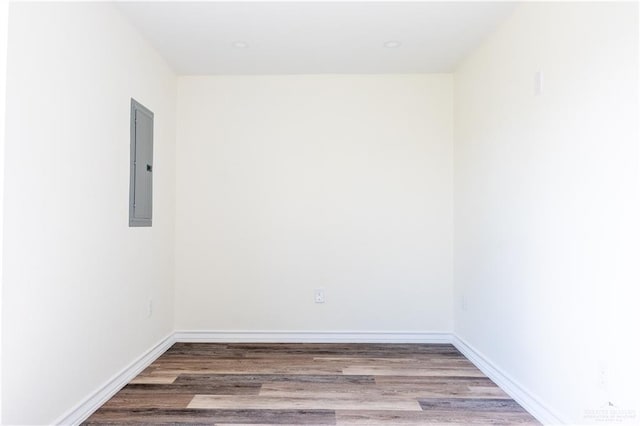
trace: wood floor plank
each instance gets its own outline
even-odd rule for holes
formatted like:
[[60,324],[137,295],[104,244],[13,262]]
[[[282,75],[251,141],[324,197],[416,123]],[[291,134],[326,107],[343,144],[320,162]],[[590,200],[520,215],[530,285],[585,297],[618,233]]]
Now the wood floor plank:
[[208,357],[212,356],[222,358],[272,358],[276,356],[300,357],[351,357],[410,358],[436,356],[442,358],[447,357],[464,358],[460,352],[451,345],[447,344],[440,345],[426,344],[393,344],[394,351],[389,351],[389,344],[334,344],[322,343],[318,344],[302,343],[288,343],[268,344],[264,343],[248,344],[184,343],[177,343],[166,352],[163,357],[179,358],[177,357],[191,358],[201,356]]
[[255,425],[413,425],[452,424],[463,425],[486,424],[509,425],[513,424],[534,425],[537,421],[450,344],[302,344],[178,343],[173,346],[92,415],[85,424],[180,424]]
[[461,411],[502,413],[507,412],[514,413],[522,413],[526,412],[518,403],[511,399],[502,399],[486,398],[481,400],[464,398],[420,398],[418,400],[423,410],[440,411]]
[[214,424],[219,425],[223,424],[280,425],[336,425],[335,414],[333,410],[220,410],[186,409],[179,410],[171,409],[137,409],[128,411],[113,409],[101,409],[92,416],[85,424],[89,425],[108,424],[153,424],[157,425],[170,424]]
[[132,395],[124,394],[119,392],[103,405],[101,409],[106,408],[117,409],[121,410],[126,409],[143,409],[150,408],[173,409],[181,409],[186,408],[193,398],[195,394],[178,394],[176,393],[167,395],[153,394]]
[[157,373],[153,372],[147,375],[140,375],[133,379],[130,383],[145,384],[169,384],[174,382],[178,376],[177,372],[176,374]]
[[[215,423],[215,426],[278,426],[278,424],[272,423],[220,423]],[[319,424],[317,425],[306,425],[309,426],[323,426]]]
[[[343,369],[329,366],[311,366],[289,365],[256,365],[234,366],[230,364],[225,366],[220,365],[216,366],[186,366],[182,368],[173,366],[164,371],[176,377],[183,374],[198,375],[217,375],[221,374],[230,375],[275,375],[279,374],[286,375],[338,375],[343,374]],[[362,375],[371,375],[363,373]]]
[[237,396],[195,395],[186,408],[196,409],[200,408],[207,409],[298,409],[326,409],[330,410],[343,409],[361,410],[374,409],[409,411],[421,410],[420,404],[414,399],[395,399],[383,398],[373,399],[354,396],[347,398],[340,396],[334,398],[329,396],[325,398],[285,397],[279,397],[261,396],[257,397]]
[[336,425],[348,426],[395,425],[401,426],[436,425],[523,425],[532,426],[540,424],[529,415],[524,415],[509,413],[504,413],[498,416],[490,413],[468,413],[459,411],[441,412],[419,411],[421,412],[372,410],[368,411],[358,410],[336,410]]
[[259,392],[259,396],[321,398],[349,398],[355,395],[360,397],[375,398],[448,398],[448,397],[482,399],[490,398],[495,399],[512,399],[498,387],[493,388],[489,387],[484,388],[471,387],[464,384],[449,385],[445,386],[439,385],[423,385],[397,384],[381,386],[377,385],[353,385],[326,383],[264,383]]
[[481,371],[474,367],[456,368],[418,368],[400,367],[378,366],[354,366],[352,367],[347,367],[342,370],[344,374],[350,375],[399,376],[472,376],[481,377],[485,375]]
[[182,374],[177,377],[174,384],[191,384],[202,383],[214,385],[239,384],[253,384],[257,383],[261,384],[274,383],[329,383],[337,385],[346,384],[375,384],[376,381],[374,376],[358,375],[359,376],[343,375],[315,375],[303,374],[297,375],[275,374],[268,374],[264,375],[256,374]]
[[329,365],[344,369],[349,368],[365,367],[386,368],[433,369],[471,369],[476,370],[476,368],[470,361],[460,358],[449,358],[445,359],[433,358],[414,359],[406,358],[360,358],[346,357],[342,358],[330,357],[314,357],[312,361],[313,365]]
[[143,384],[133,383],[127,385],[118,393],[122,395],[131,395],[154,394],[158,395],[167,394],[191,394],[234,395],[257,395],[262,387],[261,383],[257,382],[249,383],[209,383],[205,382],[187,383],[174,383],[170,384]]
[[[278,359],[266,360],[229,360],[205,360],[198,362],[193,360],[181,363],[176,362],[159,364],[158,371],[146,377],[160,376],[160,370],[167,376],[186,374],[292,374],[299,375],[308,374],[359,375],[446,375],[450,376],[463,375],[480,377],[485,376],[477,368],[469,363],[445,364],[430,362],[398,363],[380,361],[376,363],[340,362],[333,361],[293,360]],[[396,370],[399,374],[393,374]]]
[[337,364],[356,365],[378,365],[382,364],[397,365],[423,365],[427,366],[432,365],[435,367],[442,366],[474,366],[471,362],[465,358],[461,357],[448,357],[444,358],[435,356],[406,358],[394,357],[363,357],[351,356],[347,357],[325,356],[319,356],[311,358],[317,362],[332,362]]
[[486,376],[466,376],[462,375],[456,376],[444,376],[440,375],[436,376],[401,376],[386,375],[382,376],[373,376],[376,384],[382,385],[405,384],[431,386],[435,385],[444,386],[459,384],[462,384],[470,386],[478,386],[497,387],[497,385]]

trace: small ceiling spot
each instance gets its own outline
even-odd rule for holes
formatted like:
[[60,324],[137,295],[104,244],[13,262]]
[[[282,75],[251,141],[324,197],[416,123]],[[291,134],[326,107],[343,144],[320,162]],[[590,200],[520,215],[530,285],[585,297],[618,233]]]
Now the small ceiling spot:
[[402,43],[400,41],[394,40],[389,40],[384,43],[384,47],[387,48],[396,48],[400,47]]
[[244,49],[249,47],[248,43],[247,43],[243,41],[236,41],[232,43],[232,46],[237,49]]

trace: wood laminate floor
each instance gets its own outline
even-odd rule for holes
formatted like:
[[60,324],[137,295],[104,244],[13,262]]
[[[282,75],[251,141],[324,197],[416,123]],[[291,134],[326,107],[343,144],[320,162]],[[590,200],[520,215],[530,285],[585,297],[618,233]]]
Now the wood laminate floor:
[[268,425],[354,425],[503,424],[539,424],[535,419],[498,387],[451,345],[447,344],[233,344],[177,343],[93,414],[84,424],[120,424],[124,423],[169,424]]

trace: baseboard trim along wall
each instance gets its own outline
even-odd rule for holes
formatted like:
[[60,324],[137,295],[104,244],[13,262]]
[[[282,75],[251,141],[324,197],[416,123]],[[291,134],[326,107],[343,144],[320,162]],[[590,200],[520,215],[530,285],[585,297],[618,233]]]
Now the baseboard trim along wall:
[[396,332],[382,331],[178,331],[174,334],[176,342],[208,342],[269,343],[451,343],[451,334],[444,332],[410,332],[400,331]]
[[546,425],[555,425],[568,423],[561,419],[535,396],[507,374],[495,365],[487,358],[467,342],[458,336],[452,335],[451,343],[470,361],[488,377],[539,421]]
[[354,343],[427,343],[452,344],[478,368],[538,420],[546,425],[563,424],[565,423],[535,396],[530,393],[478,351],[461,338],[451,333],[443,332],[412,332],[368,331],[364,332],[352,331],[178,331],[166,337],[133,362],[83,401],[58,419],[54,424],[77,425],[86,419],[104,403],[166,351],[176,342],[193,343]]
[[167,336],[110,379],[102,386],[95,391],[80,403],[56,420],[54,424],[61,425],[79,425],[128,383],[170,348],[175,342],[173,333]]

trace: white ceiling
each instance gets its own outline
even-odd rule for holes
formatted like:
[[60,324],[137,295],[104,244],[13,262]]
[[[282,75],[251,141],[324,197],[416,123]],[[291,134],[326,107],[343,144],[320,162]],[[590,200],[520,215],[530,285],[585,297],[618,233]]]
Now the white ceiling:
[[[120,10],[180,75],[217,74],[308,74],[331,73],[416,73],[449,72],[469,53],[513,10],[515,3],[497,2],[133,2],[118,3]],[[402,44],[396,48],[383,47],[386,41],[398,41]],[[246,42],[247,47],[233,47]]]

